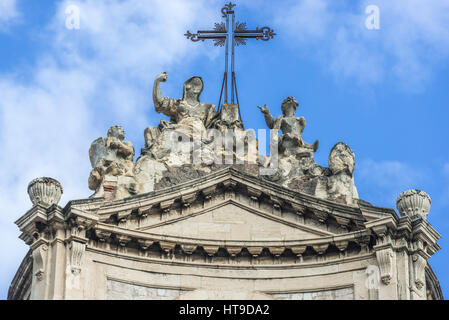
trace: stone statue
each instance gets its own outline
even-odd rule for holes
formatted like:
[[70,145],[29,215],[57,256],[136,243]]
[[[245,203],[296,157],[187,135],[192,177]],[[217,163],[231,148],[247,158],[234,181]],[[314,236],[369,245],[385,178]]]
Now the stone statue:
[[219,115],[212,120],[211,127],[217,129],[222,132],[228,130],[240,130],[240,131],[244,130],[243,124],[239,116],[239,108],[238,104],[228,104],[226,103],[221,106],[221,110]]
[[144,133],[145,145],[145,149],[150,149],[157,141],[160,135],[160,131],[159,127],[149,127],[145,129]]
[[332,149],[329,155],[328,164],[329,162],[329,168],[332,172],[335,175],[339,174],[343,172],[352,177],[354,171],[355,165],[355,156],[352,150],[344,142],[338,142]]
[[279,150],[281,155],[288,156],[292,155],[297,157],[312,156],[313,154],[318,148],[319,140],[315,141],[315,143],[311,145],[304,142],[301,136],[306,125],[305,118],[303,117],[294,117],[298,106],[297,100],[293,97],[288,97],[282,102],[281,109],[284,116],[280,116],[276,119],[274,119],[266,105],[263,107],[258,106],[258,107],[264,115],[267,126],[271,129],[283,130],[279,142]]
[[121,126],[112,126],[108,131],[106,138],[99,138],[92,143],[89,152],[90,159],[93,169],[91,172],[89,179],[89,188],[92,190],[97,190],[106,175],[115,176],[133,176],[133,161],[135,152],[132,143],[128,141],[124,142],[125,137],[124,130]]
[[162,113],[170,117],[170,123],[161,120],[161,125],[164,127],[172,127],[173,123],[184,127],[191,128],[199,122],[206,128],[209,126],[214,117],[216,117],[217,113],[213,104],[207,103],[202,103],[200,100],[200,96],[203,90],[204,86],[202,79],[197,76],[192,77],[184,83],[183,95],[181,99],[162,98],[160,83],[167,81],[167,74],[164,72],[159,74],[155,80],[153,90],[153,98],[155,109],[158,113]]
[[328,161],[331,174],[328,179],[327,187],[328,197],[329,199],[338,201],[344,203],[352,203],[353,199],[358,199],[358,193],[354,183],[355,155],[349,146],[342,142],[338,142],[331,150]]

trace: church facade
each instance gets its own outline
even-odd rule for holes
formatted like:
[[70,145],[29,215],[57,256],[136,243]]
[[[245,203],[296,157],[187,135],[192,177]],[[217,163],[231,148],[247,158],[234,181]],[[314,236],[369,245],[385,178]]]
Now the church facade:
[[259,109],[269,128],[273,130],[270,156],[258,156],[258,140],[242,124],[235,105],[226,103],[218,112],[213,105],[199,101],[204,84],[199,76],[186,80],[181,99],[163,98],[160,84],[168,79],[163,72],[156,78],[153,93],[156,110],[167,115],[171,120],[162,120],[159,126],[147,128],[144,133],[146,144],[138,159],[134,162],[135,149],[130,142],[126,142],[123,127],[112,126],[107,136],[94,141],[89,152],[92,168],[88,183],[94,193],[90,198],[70,201],[63,207],[58,205],[63,189],[59,182],[50,178],[37,178],[27,188],[33,207],[16,221],[21,233],[20,237],[30,248],[11,284],[8,299],[197,299],[376,300],[381,299],[410,300],[443,299],[441,288],[427,260],[440,248],[437,242],[440,236],[426,220],[430,207],[430,198],[424,191],[410,190],[399,195],[397,203],[398,214],[394,209],[378,207],[360,199],[354,184],[355,156],[350,147],[340,141],[330,152],[328,168],[319,165],[312,159],[319,143],[307,144],[300,135],[305,128],[305,118],[294,116],[299,103],[292,96],[284,100],[281,107],[283,115],[275,119],[266,106]]

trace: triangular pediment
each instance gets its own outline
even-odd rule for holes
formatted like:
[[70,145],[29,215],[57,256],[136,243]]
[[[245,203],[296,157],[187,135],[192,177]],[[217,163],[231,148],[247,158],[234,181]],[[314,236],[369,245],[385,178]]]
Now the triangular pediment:
[[244,241],[276,241],[291,240],[314,239],[319,237],[332,235],[332,233],[299,223],[291,221],[275,215],[257,210],[236,201],[231,200],[222,202],[205,210],[189,214],[165,221],[140,228],[138,229],[155,234],[200,239]]
[[233,169],[229,168],[209,174],[204,177],[166,189],[117,201],[109,202],[93,201],[89,203],[76,205],[80,210],[93,212],[100,222],[143,234],[196,239],[250,241],[288,241],[292,240],[330,238],[363,228],[364,218],[359,208],[340,204],[292,191]]
[[214,172],[203,177],[171,187],[117,201],[105,201],[101,198],[72,202],[66,212],[66,218],[75,215],[95,219],[93,237],[100,244],[108,242],[119,248],[129,246],[151,251],[157,256],[162,253],[168,257],[179,253],[223,257],[227,254],[234,257],[241,253],[245,258],[248,253],[254,257],[265,256],[269,253],[277,257],[284,255],[296,259],[308,250],[322,255],[331,245],[333,251],[338,250],[343,251],[351,242],[365,244],[369,239],[369,235],[364,226],[365,220],[359,207],[344,205],[293,191],[250,175],[230,168]]

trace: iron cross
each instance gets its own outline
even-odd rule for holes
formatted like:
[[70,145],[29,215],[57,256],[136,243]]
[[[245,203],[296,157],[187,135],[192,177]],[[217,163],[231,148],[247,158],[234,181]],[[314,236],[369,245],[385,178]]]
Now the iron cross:
[[[207,39],[213,39],[215,46],[225,46],[225,68],[222,86],[218,105],[219,111],[221,106],[222,96],[224,99],[223,103],[228,103],[228,72],[231,76],[231,85],[230,89],[231,93],[231,104],[238,103],[239,105],[236,81],[234,56],[235,46],[245,45],[247,39],[253,39],[267,41],[271,39],[276,35],[272,29],[267,26],[253,30],[248,30],[245,23],[235,22],[235,13],[233,9],[236,5],[230,2],[221,9],[223,19],[224,17],[226,22],[215,23],[215,28],[212,30],[200,30],[193,34],[189,31],[184,35],[193,42],[203,41]],[[241,121],[240,107],[239,109],[239,116]],[[229,48],[231,48],[231,53],[229,56]],[[229,57],[231,61],[229,62]]]

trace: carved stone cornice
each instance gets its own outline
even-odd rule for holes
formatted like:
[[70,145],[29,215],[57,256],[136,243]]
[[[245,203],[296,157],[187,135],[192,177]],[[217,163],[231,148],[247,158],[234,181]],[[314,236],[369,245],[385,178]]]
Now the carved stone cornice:
[[84,225],[87,229],[88,228],[94,225],[99,221],[99,217],[98,216],[95,212],[89,211],[85,209],[74,207],[70,207],[66,209],[68,210],[64,210],[65,215],[65,219],[66,221],[70,221],[74,224]]
[[126,247],[127,245],[132,239],[130,236],[123,234],[116,234],[115,236],[118,242],[121,247]]
[[117,214],[117,219],[118,221],[125,220],[132,214],[133,210],[131,209],[127,209],[125,210],[119,211]]
[[100,242],[106,242],[111,236],[112,232],[108,231],[101,230],[99,229],[95,229],[95,234],[98,238]]
[[193,192],[189,194],[185,194],[181,195],[181,202],[184,207],[189,207],[197,198],[197,192]]
[[[220,247],[217,245],[204,245],[202,246],[206,253],[210,256],[211,256],[215,255],[218,251]],[[231,251],[235,253],[236,249],[237,248],[232,248]],[[238,248],[240,253],[241,249],[241,248]],[[231,254],[232,256],[232,253]]]
[[364,217],[367,221],[377,220],[382,218],[385,217],[393,217],[396,221],[399,220],[399,217],[395,210],[391,208],[386,208],[372,205],[362,200],[358,200],[358,204],[361,212]]
[[343,241],[337,241],[333,244],[342,252],[345,251],[348,246],[349,242],[350,241],[346,241],[342,240]]
[[322,244],[317,244],[312,246],[315,251],[320,255],[324,254],[327,249],[328,249],[329,245],[329,243],[326,243]]
[[151,204],[150,206],[146,206],[140,207],[137,209],[137,212],[138,216],[144,219],[147,217],[150,211],[153,206]]
[[[129,243],[133,240],[139,243],[140,249],[146,251],[152,244],[158,244],[164,253],[172,255],[177,246],[181,247],[181,252],[187,255],[191,255],[194,251],[204,252],[211,257],[216,255],[219,251],[223,250],[231,257],[237,257],[243,251],[247,251],[254,257],[259,257],[264,250],[276,257],[286,254],[291,251],[296,256],[301,257],[305,251],[309,248],[318,255],[325,255],[331,245],[337,247],[340,252],[344,252],[347,249],[350,242],[359,245],[363,239],[367,239],[362,247],[367,247],[369,243],[369,234],[361,231],[339,235],[319,236],[314,239],[271,241],[248,241],[226,240],[195,239],[193,238],[154,234],[136,230],[131,230],[115,226],[102,223],[98,223],[94,228],[95,239],[99,239],[100,242],[117,240],[118,244],[122,247],[127,247]],[[95,242],[89,244],[95,246]]]
[[307,245],[300,246],[296,245],[297,246],[294,245],[290,246],[286,246],[286,248],[291,250],[296,256],[301,257],[303,253],[307,250]]
[[[144,250],[154,243],[160,245],[163,251],[172,252],[178,244],[184,253],[193,252],[201,247],[208,255],[215,255],[220,247],[236,258],[244,249],[257,257],[265,249],[273,255],[278,256],[291,252],[300,257],[309,247],[312,251],[323,255],[332,244],[342,251],[346,250],[349,242],[359,243],[351,233],[335,235],[313,225],[301,224],[301,228],[317,235],[317,240],[285,241],[277,243],[268,241],[250,242],[238,242],[227,241],[223,243],[206,240],[185,239],[166,236],[162,239],[158,236],[152,236],[147,232],[128,229],[128,223],[114,226],[110,222],[141,218],[160,209],[162,214],[169,211],[180,203],[182,206],[189,205],[208,196],[213,196],[221,192],[235,192],[246,193],[247,197],[256,201],[270,201],[277,212],[266,212],[250,203],[244,203],[232,195],[225,196],[226,200],[222,203],[214,201],[210,209],[217,205],[223,205],[228,201],[272,220],[278,220],[282,223],[298,227],[298,223],[285,220],[280,214],[284,209],[302,216],[307,211],[308,216],[324,222],[333,215],[337,220],[347,225],[352,221],[363,221],[357,208],[339,204],[289,190],[272,183],[241,173],[230,167],[184,185],[178,185],[163,192],[155,192],[107,203],[94,199],[72,201],[63,209],[51,208],[51,217],[60,224],[63,217],[69,230],[66,240],[72,250],[74,265],[78,264],[79,248],[87,245],[88,240],[86,232],[90,229],[88,237],[101,242],[111,242],[115,238],[121,247],[127,247],[131,240],[136,240]],[[47,212],[37,206],[29,212],[28,218],[33,215],[43,223],[48,223]],[[204,210],[202,206],[186,212],[190,214],[196,210]],[[26,217],[19,221],[25,226]],[[108,219],[107,225],[101,222]]]
[[152,245],[153,245],[154,242],[151,240],[138,239],[138,244],[139,242],[140,247],[142,250],[146,250]]
[[[274,267],[319,265],[345,262],[354,259],[365,261],[376,259],[383,285],[387,286],[396,279],[395,260],[397,251],[404,250],[396,256],[403,259],[403,266],[410,266],[410,290],[420,295],[424,295],[426,261],[439,247],[436,242],[441,237],[424,219],[397,216],[386,209],[365,205],[358,207],[339,204],[296,192],[228,168],[170,188],[111,202],[93,199],[72,201],[63,209],[57,206],[46,208],[35,206],[16,222],[23,232],[21,238],[31,245],[37,280],[44,279],[49,269],[45,264],[57,230],[59,239],[68,245],[60,247],[65,251],[64,260],[71,271],[67,276],[79,276],[82,270],[86,249],[106,255],[168,264],[187,263],[230,267],[235,266],[267,266]],[[237,209],[264,219],[270,223],[280,224],[297,230],[299,240],[223,240],[201,239],[201,234],[193,238],[156,233],[159,228],[201,215],[211,212],[226,212],[221,208]],[[384,287],[388,291],[394,286]]]
[[23,232],[29,235],[36,229],[36,224],[39,223],[45,224],[48,220],[47,213],[47,209],[39,204],[34,206],[29,210],[21,217],[15,223],[19,228]]
[[317,212],[317,220],[333,216],[338,217],[337,221],[340,221],[347,225],[352,221],[361,227],[361,224],[364,220],[359,208],[352,206],[344,205],[327,200],[325,200],[287,189],[278,185],[238,171],[232,168],[226,168],[214,172],[203,177],[165,189],[152,192],[148,194],[134,196],[125,200],[121,200],[105,203],[93,203],[92,208],[98,216],[101,221],[105,221],[112,215],[124,210],[138,210],[142,207],[148,208],[155,207],[160,207],[162,214],[169,212],[172,204],[176,201],[183,203],[191,203],[185,200],[194,193],[198,192],[204,195],[205,200],[212,196],[221,185],[221,192],[228,193],[228,199],[233,199],[232,193],[238,188],[240,192],[246,193],[249,198],[255,200],[260,198],[265,193],[277,210],[283,210],[283,207],[290,208],[310,208],[311,212]]
[[251,199],[257,202],[263,193],[261,189],[260,188],[256,188],[251,186],[246,186],[248,194]]
[[164,213],[169,213],[175,201],[175,199],[171,199],[169,200],[165,200],[167,201],[160,202],[160,208],[163,214]]
[[64,223],[65,219],[62,208],[56,205],[52,205],[51,207],[47,209],[47,220],[49,224],[51,224]]
[[[441,248],[436,241],[442,237],[431,227],[431,225],[423,219],[416,218],[412,220],[407,216],[399,218],[395,218],[392,216],[386,216],[376,220],[372,220],[365,223],[366,228],[370,230],[377,238],[377,243],[374,248],[378,250],[386,246],[390,247],[395,251],[405,250],[408,254],[412,255],[420,250],[426,253],[429,257]],[[391,238],[386,245],[384,239],[387,235]],[[417,247],[417,243],[421,243],[421,247]],[[425,242],[427,247],[422,246]]]
[[376,220],[372,220],[367,222],[365,222],[365,225],[366,229],[370,229],[373,233],[380,237],[386,236],[385,235],[389,229],[396,230],[397,228],[397,221],[394,217],[390,216],[386,216]]
[[428,222],[422,219],[417,219],[413,221],[412,237],[414,241],[420,241],[427,244],[426,248],[424,248],[429,255],[432,255],[441,248],[437,243],[441,236]]

